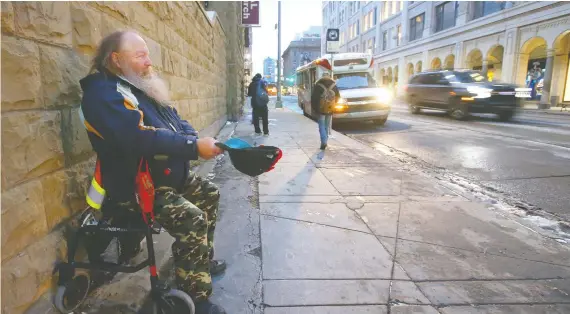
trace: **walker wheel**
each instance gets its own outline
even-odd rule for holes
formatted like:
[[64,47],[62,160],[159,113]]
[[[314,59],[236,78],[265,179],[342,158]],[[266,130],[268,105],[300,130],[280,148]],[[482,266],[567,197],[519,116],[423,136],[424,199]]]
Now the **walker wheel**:
[[157,302],[155,309],[155,314],[195,314],[195,306],[192,300],[189,295],[182,291],[176,289],[172,289],[167,292],[163,294]]
[[58,286],[54,299],[54,304],[57,310],[65,314],[73,313],[82,303],[86,298],[89,292],[91,285],[91,280],[89,274],[86,272],[77,272],[74,277],[63,285]]

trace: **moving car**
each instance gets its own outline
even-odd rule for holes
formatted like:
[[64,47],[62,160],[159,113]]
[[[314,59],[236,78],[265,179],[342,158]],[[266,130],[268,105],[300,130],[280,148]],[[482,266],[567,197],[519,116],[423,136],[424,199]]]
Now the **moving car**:
[[267,91],[269,96],[276,96],[277,94],[277,88],[276,84],[272,83],[268,83],[270,84],[267,84]]
[[480,72],[472,70],[438,70],[419,73],[411,77],[408,84],[405,88],[405,93],[411,113],[418,114],[422,108],[441,110],[449,112],[452,117],[459,120],[467,118],[470,113],[492,113],[498,115],[499,119],[506,121],[511,119],[515,113],[522,100],[530,97],[530,88],[518,88],[516,85],[496,82],[488,82]]
[[372,55],[361,53],[342,53],[333,55],[326,55],[312,62],[297,69],[297,84],[298,104],[306,116],[317,119],[318,113],[312,112],[311,103],[311,93],[317,80],[326,72],[332,73],[341,96],[332,117],[334,122],[369,121],[381,125],[386,122],[391,111],[392,92],[378,86],[372,76],[373,68],[373,62]]

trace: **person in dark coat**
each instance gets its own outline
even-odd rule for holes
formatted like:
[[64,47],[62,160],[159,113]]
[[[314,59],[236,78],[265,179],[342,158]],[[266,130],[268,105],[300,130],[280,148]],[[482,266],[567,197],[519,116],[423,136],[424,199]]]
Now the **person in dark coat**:
[[268,123],[268,108],[267,104],[262,103],[258,98],[257,93],[257,88],[260,83],[267,94],[267,84],[262,78],[261,74],[257,73],[253,78],[248,88],[248,96],[251,97],[251,103],[253,111],[252,116],[252,122],[254,126],[256,135],[261,135],[261,130],[259,124],[259,120],[261,117],[263,124],[263,132],[265,136],[269,136]]

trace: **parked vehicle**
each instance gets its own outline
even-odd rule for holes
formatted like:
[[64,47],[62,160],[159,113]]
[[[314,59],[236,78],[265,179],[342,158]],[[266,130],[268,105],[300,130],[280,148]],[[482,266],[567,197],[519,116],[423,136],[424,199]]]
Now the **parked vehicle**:
[[304,114],[309,117],[315,118],[319,115],[311,110],[311,93],[317,80],[326,72],[332,72],[341,96],[333,114],[333,121],[337,122],[346,121],[372,121],[378,124],[384,124],[391,110],[392,92],[377,85],[372,75],[373,67],[372,55],[360,53],[340,53],[333,56],[327,55],[297,69],[297,85],[298,103]]
[[419,113],[422,108],[441,110],[447,111],[454,118],[460,120],[467,118],[470,113],[490,113],[497,114],[500,120],[506,121],[511,119],[524,98],[530,98],[530,88],[519,88],[515,85],[497,82],[488,82],[480,72],[472,70],[438,70],[419,73],[411,77],[408,84],[405,88],[406,97],[409,104],[410,111],[415,114]]

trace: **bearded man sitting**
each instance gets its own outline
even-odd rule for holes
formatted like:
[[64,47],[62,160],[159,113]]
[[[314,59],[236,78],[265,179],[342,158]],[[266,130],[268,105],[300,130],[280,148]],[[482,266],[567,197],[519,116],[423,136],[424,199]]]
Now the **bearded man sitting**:
[[[172,248],[176,270],[176,280],[179,288],[189,294],[196,304],[196,313],[227,313],[219,306],[211,303],[208,299],[212,293],[211,273],[215,274],[225,269],[225,262],[213,260],[213,241],[220,196],[218,188],[209,181],[199,177],[190,171],[189,161],[200,158],[211,159],[223,152],[215,144],[217,140],[207,137],[199,138],[195,129],[179,116],[175,108],[170,105],[169,94],[165,83],[153,70],[149,50],[143,38],[134,31],[112,33],[103,39],[93,60],[90,74],[80,81],[83,94],[81,109],[91,145],[97,154],[100,165],[102,184],[107,192],[103,210],[105,216],[120,216],[124,213],[139,211],[135,198],[135,179],[141,157],[147,159],[155,188],[155,199],[154,208],[156,221],[175,238]],[[166,158],[153,158],[156,156],[166,156]]]

